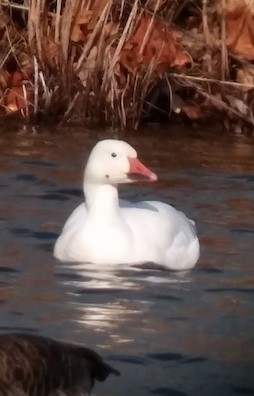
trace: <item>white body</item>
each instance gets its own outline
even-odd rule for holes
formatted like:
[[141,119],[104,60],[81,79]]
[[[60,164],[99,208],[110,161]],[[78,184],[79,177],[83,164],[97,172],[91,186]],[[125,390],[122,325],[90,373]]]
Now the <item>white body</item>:
[[168,204],[157,201],[145,201],[133,204],[126,201],[118,201],[117,185],[104,181],[94,183],[85,172],[84,183],[84,189],[86,197],[86,202],[77,207],[66,222],[61,234],[56,242],[53,255],[61,261],[88,262],[98,264],[119,264],[124,263],[133,264],[147,262],[151,262],[162,265],[174,270],[181,270],[190,269],[194,267],[199,257],[199,242],[195,230],[194,222]]

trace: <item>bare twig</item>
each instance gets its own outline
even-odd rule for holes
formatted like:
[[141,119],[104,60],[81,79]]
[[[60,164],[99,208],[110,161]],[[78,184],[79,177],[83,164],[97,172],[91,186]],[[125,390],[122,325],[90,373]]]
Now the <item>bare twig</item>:
[[222,8],[221,27],[221,76],[222,80],[225,80],[226,76],[230,75],[229,74],[228,55],[228,53],[226,43],[226,29],[225,10],[225,0],[222,0]]
[[38,93],[39,89],[38,85],[39,81],[38,75],[39,77],[38,67],[38,63],[36,57],[36,56],[33,57],[34,61],[34,114],[37,114],[38,110]]
[[80,92],[76,92],[75,96],[74,97],[70,103],[69,104],[67,109],[65,113],[64,112],[63,120],[66,120],[71,112],[77,101],[77,100],[79,97],[81,93]]
[[11,8],[24,11],[29,11],[29,6],[26,6],[22,4],[20,4],[13,2],[10,1],[0,0],[0,6]]
[[202,12],[203,30],[205,39],[207,50],[206,56],[208,72],[210,72],[212,71],[211,52],[211,41],[208,23],[208,19],[207,14],[208,16],[207,4],[207,0],[202,0]]
[[152,29],[152,27],[154,23],[155,16],[159,6],[160,2],[160,0],[157,0],[156,3],[156,5],[154,9],[154,12],[151,18],[146,32],[143,39],[140,49],[140,54],[142,54],[147,43]]
[[169,75],[176,78],[181,78],[181,79],[197,81],[202,82],[215,83],[219,84],[226,85],[238,88],[246,88],[253,89],[254,87],[254,85],[253,84],[241,83],[231,81],[227,81],[216,79],[201,77],[194,76],[183,74],[174,73],[170,73]]

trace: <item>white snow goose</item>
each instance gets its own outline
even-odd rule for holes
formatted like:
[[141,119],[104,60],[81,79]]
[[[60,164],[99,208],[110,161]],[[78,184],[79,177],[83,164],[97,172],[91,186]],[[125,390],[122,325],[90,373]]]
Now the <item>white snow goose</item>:
[[98,142],[91,152],[85,169],[83,186],[85,197],[85,201],[75,209],[66,222],[62,231],[55,244],[54,255],[59,260],[69,262],[87,262],[97,264],[135,264],[150,262],[161,265],[173,270],[184,270],[193,268],[199,257],[199,242],[196,234],[194,221],[187,218],[183,213],[166,203],[158,201],[145,201],[134,203],[118,200],[118,183],[129,183],[135,181],[135,175],[139,175],[149,181],[157,181],[157,175],[143,165],[137,157],[137,153],[134,148],[124,141],[108,139]]
[[119,375],[119,372],[104,362],[100,356],[92,350],[78,345],[60,342],[44,337],[25,334],[4,334],[0,336],[0,396],[47,396],[60,395],[64,396],[77,395],[89,395],[93,387],[95,380],[104,381],[110,373]]

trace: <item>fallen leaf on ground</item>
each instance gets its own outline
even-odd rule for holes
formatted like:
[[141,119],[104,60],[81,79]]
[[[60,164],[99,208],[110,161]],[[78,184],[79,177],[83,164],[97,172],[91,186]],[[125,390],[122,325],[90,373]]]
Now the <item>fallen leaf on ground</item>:
[[200,106],[194,105],[183,105],[181,108],[182,111],[189,119],[194,120],[198,120],[203,119],[205,118],[205,114],[201,108]]
[[167,0],[147,0],[149,1],[145,3],[145,4],[147,8],[148,9],[152,11],[157,10],[157,11],[161,9],[164,4],[165,4]]
[[123,50],[121,51],[120,60],[121,65],[130,73],[135,74],[137,68],[143,61],[143,56],[144,55],[140,54],[138,46],[136,44],[129,42],[130,43],[127,42],[124,46]]
[[26,94],[24,95],[23,87],[21,86],[17,86],[7,90],[6,91],[4,95],[5,98],[4,103],[6,114],[11,114],[18,111],[31,108],[31,104],[30,103],[33,97],[33,95],[32,91],[30,87],[25,87]]
[[12,75],[10,84],[12,88],[12,86],[15,86],[22,85],[22,81],[24,78],[23,74],[19,71],[15,71]]
[[82,28],[86,27],[90,21],[92,17],[92,11],[90,10],[85,9],[81,9],[77,14],[74,19],[72,32],[71,33],[71,41],[76,42],[83,42],[85,39],[84,32],[83,34]]
[[0,84],[1,88],[5,89],[10,86],[11,74],[6,70],[1,70],[0,73]]
[[42,53],[44,61],[50,68],[58,70],[59,66],[59,57],[60,51],[59,44],[58,44],[52,39],[48,37],[43,37],[42,40]]
[[[176,31],[172,32],[168,30],[166,26],[161,21],[154,19],[154,20],[149,16],[141,16],[138,27],[133,37],[128,40],[124,46],[121,55],[121,62],[126,69],[134,71],[135,69],[141,62],[147,65],[149,65],[152,61],[155,62],[155,68],[160,70],[167,67],[178,66],[183,66],[191,62],[191,58],[181,47],[176,40]],[[146,41],[144,46],[144,40]]]
[[22,73],[24,77],[25,78],[29,78],[33,75],[34,69],[34,67],[31,56],[24,52],[22,52],[19,54],[19,58],[20,68]]
[[243,67],[242,68],[237,70],[237,79],[236,77],[237,82],[244,84],[252,85],[252,87],[246,87],[240,86],[239,88],[243,91],[245,92],[250,90],[254,88],[254,65],[253,65],[249,64],[251,65],[243,65]]
[[[97,53],[98,51],[96,46],[93,46],[86,60],[82,65],[82,67],[77,74],[83,86],[86,87],[87,83],[87,79],[90,73],[91,74],[95,69],[97,57]],[[74,64],[74,68],[78,65],[76,64],[78,63]]]
[[88,28],[89,30],[93,30],[97,22],[103,11],[108,3],[108,0],[95,0],[92,6],[92,16],[90,22],[89,20]]
[[250,60],[254,60],[254,20],[253,16],[252,11],[249,5],[250,3],[242,0],[238,1],[233,0],[228,2],[226,12],[226,43],[228,48],[231,52],[244,58]]
[[104,38],[105,40],[110,37],[117,35],[117,34],[119,30],[119,23],[115,23],[111,21],[112,22],[108,22],[104,27]]

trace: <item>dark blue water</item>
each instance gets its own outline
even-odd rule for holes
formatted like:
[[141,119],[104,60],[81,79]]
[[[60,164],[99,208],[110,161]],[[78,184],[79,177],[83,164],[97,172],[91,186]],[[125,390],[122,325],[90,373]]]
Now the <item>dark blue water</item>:
[[244,138],[206,137],[159,134],[155,139],[143,134],[126,138],[137,148],[143,161],[160,176],[157,184],[126,186],[121,191],[121,195],[130,199],[159,198],[174,205],[196,221],[202,248],[200,262],[192,272],[174,273],[149,266],[139,267],[98,268],[91,266],[63,265],[52,257],[53,244],[66,218],[83,198],[81,188],[83,169],[88,152],[98,136],[83,132],[73,134],[69,131],[53,133],[45,131],[37,134],[21,133],[0,133],[0,332],[24,331],[85,344],[97,350],[109,362],[121,371],[121,378],[111,378],[105,383],[96,385],[95,394],[103,396],[146,396],[150,395],[175,396],[254,395],[254,168],[254,146]]

